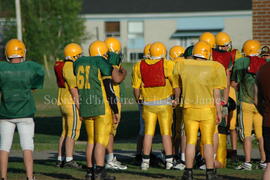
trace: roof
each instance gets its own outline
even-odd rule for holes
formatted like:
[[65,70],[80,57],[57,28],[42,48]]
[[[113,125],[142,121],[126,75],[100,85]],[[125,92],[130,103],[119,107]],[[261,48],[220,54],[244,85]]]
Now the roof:
[[213,0],[112,0],[83,0],[83,7],[82,14],[127,14],[150,13],[173,13],[190,12],[225,11],[252,10],[252,0],[225,0],[221,1]]

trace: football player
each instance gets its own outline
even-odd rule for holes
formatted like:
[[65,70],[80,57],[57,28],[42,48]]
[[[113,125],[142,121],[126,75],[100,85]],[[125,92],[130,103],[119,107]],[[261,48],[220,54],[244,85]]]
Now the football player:
[[[116,83],[120,83],[123,81],[124,77],[123,73],[116,69],[113,69],[112,65],[106,60],[108,51],[107,45],[102,41],[94,41],[89,47],[89,57],[84,56],[75,61],[74,66],[74,72],[76,76],[78,91],[80,98],[75,98],[75,102],[79,108],[79,112],[85,123],[88,139],[86,154],[87,162],[87,169],[86,180],[96,179],[97,180],[114,180],[115,177],[107,175],[104,167],[105,149],[109,142],[112,125],[112,120],[116,125],[119,120],[119,113],[117,105],[117,100],[113,88],[113,81]],[[96,165],[94,170],[92,155],[94,157]]]
[[[151,45],[150,50],[150,54],[151,58],[140,61],[134,65],[133,70],[133,74],[132,85],[134,89],[134,94],[137,102],[139,102],[141,96],[143,103],[143,119],[145,123],[145,133],[143,147],[143,156],[141,166],[142,170],[146,170],[149,168],[151,147],[152,143],[152,139],[155,132],[155,128],[157,120],[159,121],[160,129],[162,137],[163,147],[165,151],[166,159],[166,169],[171,169],[173,166],[172,145],[171,140],[172,131],[171,133],[173,107],[171,106],[176,106],[178,104],[180,91],[178,87],[178,79],[172,75],[172,71],[174,67],[174,63],[170,61],[165,60],[166,52],[166,48],[162,42],[156,42]],[[173,92],[175,96],[172,101]]]
[[[184,123],[182,117],[182,108],[181,104],[174,109],[173,124],[173,153],[176,157],[175,158],[176,161],[174,165],[174,169],[176,169],[183,170],[185,167],[185,153],[186,141],[186,137],[184,131]],[[183,55],[185,51],[185,48],[181,46],[176,45],[171,48],[169,52],[170,58],[174,62],[176,63],[183,60],[184,59]],[[181,148],[181,152],[180,150]]]
[[[115,68],[120,69],[120,67],[122,72],[123,70],[123,72],[126,77],[127,72],[121,68],[122,55],[121,52],[121,44],[119,40],[113,37],[109,37],[104,41],[106,44],[109,50],[108,57],[109,63]],[[106,165],[105,167],[109,169],[116,169],[123,170],[127,169],[127,166],[123,165],[118,161],[114,155],[113,150],[114,138],[116,134],[118,125],[118,123],[116,124],[112,123],[112,130],[110,134],[110,138],[109,143],[106,149],[107,153],[106,158]],[[115,94],[117,98],[117,103],[119,114],[119,120],[121,117],[121,99],[120,94],[121,96],[121,91],[125,91],[124,90],[119,84],[114,83],[113,87]]]
[[[242,57],[242,55],[240,51],[232,48],[232,41],[230,36],[225,32],[219,32],[216,36],[216,48],[214,49],[213,50],[212,54],[213,60],[220,62],[225,68],[227,73],[227,78],[228,86],[223,93],[223,109],[228,108],[228,103],[229,97],[234,101],[236,102],[236,90],[232,87],[230,85],[230,78],[233,65],[236,60]],[[233,149],[232,154],[232,160],[235,161],[237,160],[237,134],[236,127],[237,111],[236,109],[229,113],[228,116],[227,121],[231,136],[232,148]]]
[[65,46],[64,51],[65,61],[56,61],[54,68],[56,76],[58,88],[58,105],[62,114],[62,132],[61,136],[59,140],[57,166],[62,168],[63,166],[67,167],[80,168],[81,166],[73,160],[74,145],[76,140],[79,138],[81,125],[81,121],[79,115],[78,110],[73,99],[74,95],[73,94],[77,92],[76,78],[74,74],[73,63],[82,55],[82,50],[81,46],[75,43],[71,43]]
[[15,128],[17,127],[20,139],[21,147],[23,151],[24,163],[26,171],[27,180],[34,180],[33,171],[33,158],[32,154],[34,149],[34,127],[35,125],[33,119],[36,109],[34,99],[32,94],[32,90],[43,88],[44,76],[44,70],[42,66],[32,61],[25,61],[26,53],[26,47],[22,41],[15,39],[10,39],[5,46],[5,51],[7,62],[1,61],[0,64],[0,91],[1,95],[0,110],[0,175],[2,180],[7,180],[8,155],[11,147]]
[[200,41],[194,45],[193,54],[194,59],[183,60],[176,64],[174,71],[174,74],[179,76],[181,82],[183,103],[183,116],[187,141],[186,152],[186,167],[181,180],[193,180],[193,171],[192,171],[195,152],[195,148],[197,141],[198,132],[200,129],[201,135],[201,140],[204,147],[204,155],[206,162],[206,180],[216,180],[217,178],[214,168],[213,136],[216,127],[216,123],[219,123],[221,119],[220,96],[220,89],[223,89],[227,87],[225,69],[221,64],[214,61],[209,61],[211,54],[211,46],[207,43],[203,41]]
[[266,59],[259,57],[261,47],[260,42],[256,40],[247,40],[243,45],[243,52],[245,57],[241,58],[235,62],[231,78],[232,84],[235,87],[239,89],[238,100],[240,104],[239,121],[240,128],[239,129],[240,133],[240,137],[244,142],[245,162],[235,168],[241,170],[252,170],[251,157],[252,143],[252,139],[251,135],[253,127],[256,135],[256,137],[259,143],[259,147],[261,159],[260,165],[261,169],[266,167],[265,160],[265,155],[263,146],[262,127],[262,117],[257,110],[254,104],[255,93],[254,92],[256,74],[258,70],[262,65],[266,63]]

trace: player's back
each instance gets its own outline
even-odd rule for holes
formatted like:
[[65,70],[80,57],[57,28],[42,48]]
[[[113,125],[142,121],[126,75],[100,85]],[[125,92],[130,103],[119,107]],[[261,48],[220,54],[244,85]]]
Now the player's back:
[[181,79],[182,86],[182,90],[183,106],[186,107],[200,108],[207,107],[214,107],[213,90],[216,88],[226,88],[226,75],[224,67],[219,63],[214,61],[198,60],[194,60],[190,59],[188,60],[184,60],[176,64],[175,69],[175,73],[179,74]]

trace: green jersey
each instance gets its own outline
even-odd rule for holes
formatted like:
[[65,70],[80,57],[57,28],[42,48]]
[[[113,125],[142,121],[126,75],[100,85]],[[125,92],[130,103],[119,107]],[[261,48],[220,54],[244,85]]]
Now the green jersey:
[[88,57],[83,56],[74,62],[74,72],[76,76],[78,89],[80,98],[80,113],[82,117],[92,117],[106,114],[105,113],[105,107],[104,102],[106,99],[106,94],[104,90],[103,85],[102,79],[107,78],[111,78],[112,70],[112,66],[107,60],[100,56]]
[[256,75],[254,74],[248,73],[248,69],[250,64],[250,60],[248,57],[244,57],[237,60],[234,65],[232,74],[231,76],[231,80],[236,82],[239,83],[239,88],[238,99],[240,102],[244,102],[253,104],[254,102],[255,93],[254,95],[255,81]]
[[0,115],[0,119],[9,119],[18,118],[33,117],[36,110],[35,107],[34,99],[32,95],[32,90],[35,89],[42,88],[44,80],[44,70],[42,66],[32,61],[25,61],[20,63],[16,63],[0,62],[0,90],[1,94]]

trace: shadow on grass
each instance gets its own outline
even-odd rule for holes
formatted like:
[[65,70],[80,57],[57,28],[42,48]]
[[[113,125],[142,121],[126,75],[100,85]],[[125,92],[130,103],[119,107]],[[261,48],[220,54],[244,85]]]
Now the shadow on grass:
[[[117,130],[116,140],[125,140],[136,139],[138,131],[139,131],[139,112],[137,111],[123,111],[121,115],[121,121]],[[62,118],[60,117],[37,117],[35,118],[36,128],[35,133],[38,134],[50,135],[59,136],[61,135],[62,127]],[[85,130],[84,123],[82,123],[82,126],[79,140],[84,141],[88,140],[87,139],[87,134]]]

